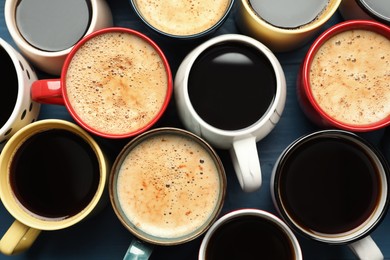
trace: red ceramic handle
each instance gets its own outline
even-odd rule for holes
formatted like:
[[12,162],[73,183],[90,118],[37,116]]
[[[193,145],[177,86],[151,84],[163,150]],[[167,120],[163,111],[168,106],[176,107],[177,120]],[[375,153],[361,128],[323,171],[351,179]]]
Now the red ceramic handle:
[[49,79],[47,80],[38,80],[34,82],[33,83],[31,89],[31,95],[33,100],[37,102],[45,104],[49,104],[64,105],[64,99],[62,93],[61,81],[58,79]]

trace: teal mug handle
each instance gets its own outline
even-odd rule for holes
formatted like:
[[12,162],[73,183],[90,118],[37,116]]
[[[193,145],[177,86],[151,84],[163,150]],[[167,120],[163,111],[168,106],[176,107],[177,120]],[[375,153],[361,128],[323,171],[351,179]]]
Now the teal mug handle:
[[153,246],[151,245],[134,238],[131,243],[123,259],[126,260],[148,260],[153,251]]

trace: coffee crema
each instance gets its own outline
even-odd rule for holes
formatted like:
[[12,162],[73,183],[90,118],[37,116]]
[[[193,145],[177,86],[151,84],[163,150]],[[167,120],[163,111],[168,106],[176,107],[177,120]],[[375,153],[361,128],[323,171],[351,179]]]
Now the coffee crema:
[[312,61],[310,69],[310,79],[311,92],[315,100],[324,112],[336,120],[343,123],[354,125],[364,125],[374,123],[386,118],[390,115],[390,40],[381,34],[371,31],[359,29],[360,30],[351,30],[342,32],[328,39],[318,50]]
[[139,37],[128,33],[116,32],[111,32],[98,35],[90,39],[79,48],[70,62],[65,81],[68,99],[72,108],[84,123],[103,133],[112,134],[127,134],[142,128],[157,116],[165,101],[168,87],[168,75],[162,58],[154,47]]
[[291,29],[295,29],[303,27],[313,22],[318,19],[321,15],[327,8],[329,4],[329,0],[318,0],[314,1],[310,0],[296,0],[292,1],[288,0],[263,0],[259,1],[253,0],[248,0],[249,4],[257,15],[266,22],[272,25],[280,28]]
[[217,206],[219,196],[221,192],[219,172],[215,160],[204,147],[187,137],[168,134],[160,134],[143,141],[133,148],[123,161],[118,173],[117,186],[117,193],[120,206],[127,218],[138,229],[152,236],[167,238],[176,238],[188,235],[202,227],[212,215]]
[[186,36],[201,33],[209,29],[219,22],[225,14],[230,4],[231,0],[217,0],[211,1],[207,0],[193,1],[188,1],[166,0],[162,1],[158,0],[146,1],[134,0],[134,4],[139,11],[139,12],[150,25],[163,32],[168,34]]

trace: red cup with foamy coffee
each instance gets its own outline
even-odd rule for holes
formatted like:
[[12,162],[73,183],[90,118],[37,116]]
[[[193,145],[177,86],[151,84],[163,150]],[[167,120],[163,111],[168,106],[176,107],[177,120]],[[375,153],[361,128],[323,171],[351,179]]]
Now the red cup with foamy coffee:
[[307,53],[298,76],[297,89],[299,101],[302,109],[309,118],[320,127],[329,128],[337,128],[357,132],[365,132],[380,129],[390,124],[390,27],[374,21],[362,20],[352,20],[337,24],[323,32],[314,42]]
[[165,111],[172,95],[172,77],[169,64],[161,49],[149,38],[140,32],[125,28],[113,27],[100,30],[87,36],[77,43],[65,60],[60,79],[39,80],[34,82],[31,90],[33,100],[43,103],[65,105],[67,109],[75,121],[91,133],[108,138],[124,138],[134,136],[145,131],[155,124]]

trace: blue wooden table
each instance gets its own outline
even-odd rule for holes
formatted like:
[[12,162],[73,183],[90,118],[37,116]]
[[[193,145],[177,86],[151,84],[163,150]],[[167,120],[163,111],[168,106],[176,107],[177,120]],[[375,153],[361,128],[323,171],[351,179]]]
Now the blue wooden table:
[[[240,208],[253,208],[262,209],[277,214],[272,203],[269,186],[272,169],[277,158],[280,154],[292,141],[301,136],[319,129],[307,120],[297,103],[296,90],[296,79],[300,64],[311,43],[309,43],[301,48],[291,52],[276,54],[280,61],[286,75],[287,83],[287,100],[285,110],[276,128],[264,139],[258,142],[258,147],[263,175],[263,185],[261,189],[252,193],[244,193],[238,183],[227,151],[217,150],[225,166],[228,180],[228,190],[224,206],[221,214]],[[133,236],[120,223],[109,203],[106,208],[98,215],[94,217],[67,229],[58,231],[43,232],[29,251],[13,257],[0,256],[1,259],[122,259]],[[135,29],[144,33],[156,41],[166,54],[174,74],[185,55],[192,49],[205,39],[188,42],[172,41],[160,37],[146,27],[135,14],[127,0],[107,0],[113,13],[115,26],[125,27]],[[356,259],[347,246],[332,246],[308,240],[298,235],[305,259]],[[151,259],[196,259],[202,237],[195,240],[179,246],[163,247],[156,247]],[[390,259],[390,216],[386,216],[380,226],[371,235],[384,254],[386,259]],[[64,107],[52,105],[42,105],[40,119],[55,118],[73,121]],[[375,144],[386,153],[390,146],[390,142],[383,142],[390,137],[383,130],[373,133],[366,133],[361,135]],[[182,127],[175,110],[174,99],[165,114],[156,126],[169,126]],[[108,140],[97,138],[105,150],[114,158],[119,151],[129,140]],[[228,19],[221,28],[209,37],[229,33],[239,33],[235,24],[236,3]],[[4,0],[0,0],[0,37],[15,47],[5,25],[4,16]],[[0,202],[0,237],[14,220]],[[343,20],[337,12],[332,18],[322,29],[323,30]],[[38,72],[40,78],[49,78],[53,76]],[[0,89],[4,85],[0,82]]]

